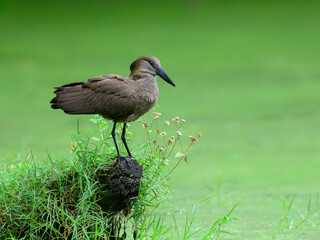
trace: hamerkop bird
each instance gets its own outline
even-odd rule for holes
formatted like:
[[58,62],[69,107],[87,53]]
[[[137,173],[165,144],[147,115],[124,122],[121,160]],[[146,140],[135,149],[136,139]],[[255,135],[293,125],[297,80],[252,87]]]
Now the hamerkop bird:
[[134,61],[130,67],[131,73],[129,77],[112,74],[108,75],[98,76],[91,78],[86,82],[76,82],[64,85],[60,87],[56,87],[54,92],[57,96],[50,101],[52,109],[61,109],[68,114],[98,114],[107,119],[114,120],[113,128],[111,133],[116,147],[119,163],[121,156],[116,139],[115,130],[117,122],[124,122],[121,138],[129,156],[132,157],[126,141],[125,133],[126,129],[126,124],[137,119],[151,109],[157,101],[159,93],[155,75],[158,75],[171,85],[175,86],[174,82],[172,81],[160,65],[160,61],[155,56],[143,56]]

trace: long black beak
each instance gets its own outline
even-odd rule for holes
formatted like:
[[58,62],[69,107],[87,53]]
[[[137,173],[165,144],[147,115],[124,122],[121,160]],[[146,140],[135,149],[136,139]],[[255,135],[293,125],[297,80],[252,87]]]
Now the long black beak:
[[159,66],[159,67],[155,69],[157,74],[164,80],[170,84],[174,86],[175,86],[174,82],[173,82],[161,66]]

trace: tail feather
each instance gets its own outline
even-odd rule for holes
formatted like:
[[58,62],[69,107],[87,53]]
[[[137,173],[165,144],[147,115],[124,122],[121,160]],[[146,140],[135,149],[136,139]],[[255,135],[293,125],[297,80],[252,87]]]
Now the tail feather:
[[53,98],[50,102],[51,104],[51,108],[56,109],[60,109],[60,108],[57,103],[57,97]]
[[64,85],[60,87],[54,88],[56,89],[54,92],[57,96],[50,101],[52,109],[62,109],[65,113],[72,114],[93,114],[96,112],[88,106],[83,97],[83,90],[82,86],[83,82],[74,82],[76,83],[72,83]]

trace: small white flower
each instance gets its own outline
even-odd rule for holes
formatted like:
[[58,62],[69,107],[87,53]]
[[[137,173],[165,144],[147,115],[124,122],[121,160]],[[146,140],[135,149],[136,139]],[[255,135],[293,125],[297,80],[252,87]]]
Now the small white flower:
[[182,133],[178,130],[177,129],[176,133],[178,136],[182,136]]
[[178,124],[179,124],[180,120],[180,118],[178,117],[176,117],[172,119],[172,121]]
[[161,132],[160,135],[162,137],[166,136],[167,133],[165,132]]
[[186,123],[186,120],[182,119],[180,120],[184,123]]
[[170,122],[169,121],[165,121],[165,125],[168,125],[166,126],[170,125]]
[[153,111],[154,119],[155,119],[159,118],[161,114],[162,113],[154,112]]

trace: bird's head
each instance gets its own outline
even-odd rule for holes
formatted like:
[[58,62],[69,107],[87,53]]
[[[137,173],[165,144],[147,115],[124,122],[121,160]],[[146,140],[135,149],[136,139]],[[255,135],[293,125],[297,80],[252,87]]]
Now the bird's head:
[[158,75],[164,80],[170,84],[174,86],[175,86],[174,82],[173,82],[161,66],[160,62],[156,57],[152,56],[143,56],[134,61],[130,66],[131,74],[132,75],[137,72],[141,73],[145,73],[153,75],[153,76]]

